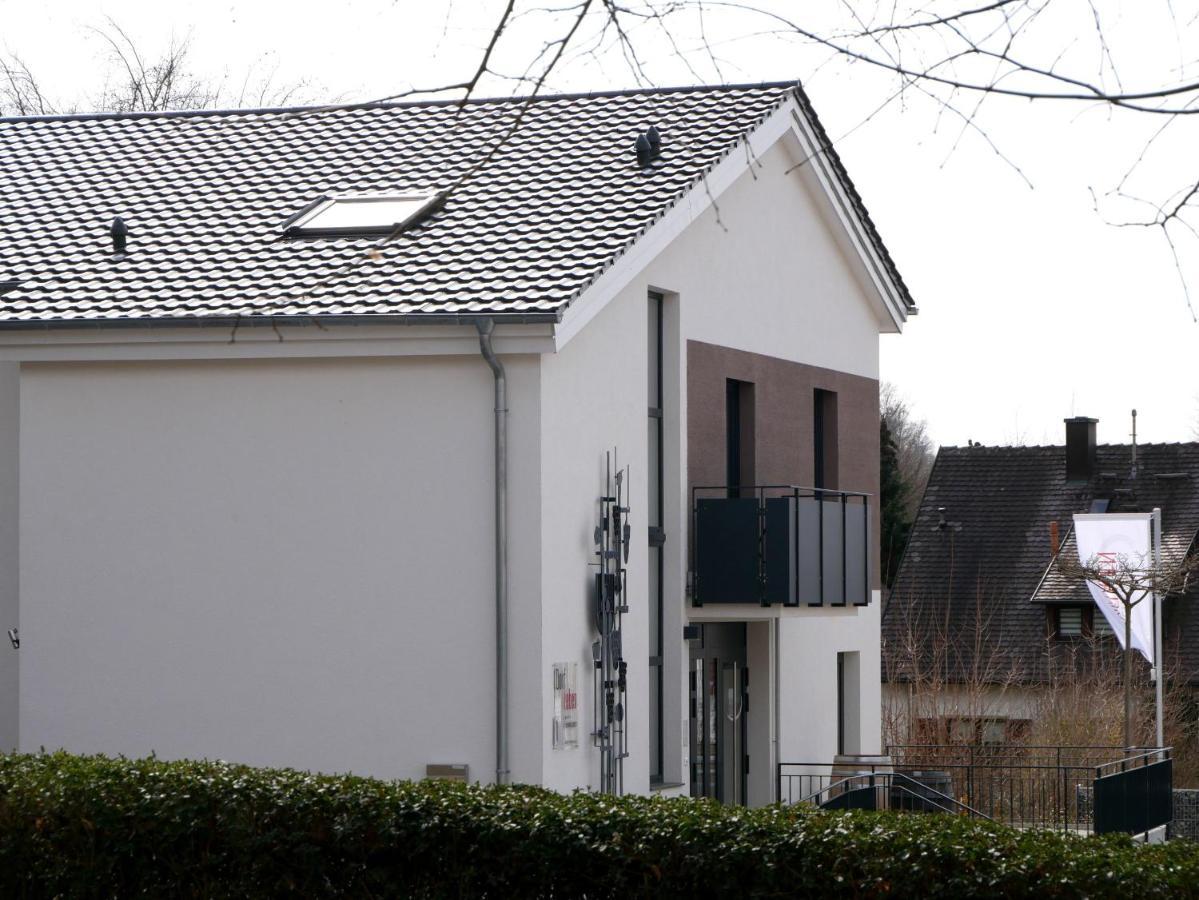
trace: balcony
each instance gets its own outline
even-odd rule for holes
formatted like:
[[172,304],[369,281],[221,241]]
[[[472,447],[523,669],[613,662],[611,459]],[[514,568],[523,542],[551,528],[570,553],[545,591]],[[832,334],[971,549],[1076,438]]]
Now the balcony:
[[737,604],[800,606],[864,606],[870,602],[870,518],[868,494],[802,487],[765,485],[749,487],[705,486],[692,489],[692,595],[694,605]]

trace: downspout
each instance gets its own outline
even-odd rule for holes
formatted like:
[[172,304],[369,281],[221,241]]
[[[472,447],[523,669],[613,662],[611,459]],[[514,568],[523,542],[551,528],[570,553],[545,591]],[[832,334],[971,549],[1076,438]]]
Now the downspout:
[[508,753],[508,646],[507,635],[508,601],[506,506],[507,492],[507,422],[506,373],[491,345],[495,322],[491,318],[476,321],[481,352],[494,374],[494,436],[495,458],[494,488],[495,534],[496,689],[496,784],[506,784],[509,776]]

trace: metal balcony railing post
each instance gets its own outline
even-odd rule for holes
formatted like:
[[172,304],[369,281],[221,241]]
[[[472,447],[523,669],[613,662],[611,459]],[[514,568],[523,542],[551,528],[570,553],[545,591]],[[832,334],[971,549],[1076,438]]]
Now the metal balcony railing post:
[[847,504],[847,495],[841,493],[841,563],[841,592],[840,605],[844,606],[848,604],[847,589],[847,533],[846,526]]
[[864,595],[861,600],[861,605],[868,605],[872,594],[872,587],[870,581],[871,544],[870,537],[868,499],[864,496],[862,500],[863,516],[863,573]]
[[808,605],[816,605],[823,606],[825,594],[824,585],[824,544],[823,523],[824,513],[823,492],[815,491],[814,496],[817,503],[818,519],[818,572],[819,594],[818,603]]
[[798,488],[793,488],[792,493],[793,500],[792,509],[793,514],[794,562],[794,569],[791,573],[791,582],[790,589],[792,593],[793,605],[798,606],[800,602],[800,594],[799,590],[800,580],[800,574],[801,546],[799,530],[800,516],[800,497]]
[[976,808],[974,793],[974,779],[975,771],[974,748],[972,745],[970,751],[969,766],[967,770],[967,791],[968,805],[973,808]]
[[756,497],[758,504],[758,579],[759,605],[768,607],[770,604],[768,599],[767,588],[766,542],[767,536],[767,522],[765,502],[766,496],[766,488],[762,486],[756,489]]
[[[1059,746],[1056,750],[1056,760],[1057,774],[1062,780],[1062,789],[1064,795],[1068,789],[1065,782],[1065,774],[1062,769],[1061,764],[1061,749]],[[1062,830],[1065,831],[1068,825],[1065,804],[1060,799],[1056,804],[1062,807]],[[1057,791],[1057,778],[1055,778],[1055,794]],[[1056,820],[1056,812],[1055,814],[1055,822]]]

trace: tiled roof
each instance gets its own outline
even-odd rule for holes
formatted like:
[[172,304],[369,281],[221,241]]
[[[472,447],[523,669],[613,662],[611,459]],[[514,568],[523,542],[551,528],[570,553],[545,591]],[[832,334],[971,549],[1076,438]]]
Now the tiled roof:
[[[452,316],[486,313],[552,320],[647,229],[790,96],[814,119],[809,102],[794,83],[738,87],[667,89],[501,101],[389,104],[337,109],[108,115],[0,120],[0,282],[18,282],[0,290],[0,326],[296,316]],[[281,230],[286,219],[323,195],[419,188],[445,189],[457,184],[443,208],[389,243],[379,258],[376,238],[287,239]],[[835,153],[829,156],[893,280],[910,304],[906,290]],[[633,141],[652,124],[662,133],[663,157],[645,170],[638,166]],[[114,257],[108,228],[118,214],[129,225],[128,254]]]
[[[1131,445],[1100,445],[1094,477],[1087,483],[1066,483],[1065,447],[945,447],[939,452],[883,617],[883,650],[886,670],[894,680],[903,680],[919,646],[926,655],[935,641],[953,645],[944,662],[954,679],[966,678],[971,672],[985,673],[987,679],[1035,682],[1047,677],[1053,643],[1047,640],[1047,604],[1066,602],[1091,604],[1091,596],[1082,582],[1070,582],[1051,569],[1050,522],[1058,521],[1063,553],[1077,553],[1072,534],[1072,514],[1088,512],[1094,499],[1108,499],[1111,513],[1162,509],[1163,556],[1179,560],[1191,546],[1199,529],[1199,443],[1141,445],[1137,449],[1138,475],[1131,478]],[[1166,600],[1164,626],[1167,660],[1176,660],[1187,680],[1199,682],[1199,591]]]

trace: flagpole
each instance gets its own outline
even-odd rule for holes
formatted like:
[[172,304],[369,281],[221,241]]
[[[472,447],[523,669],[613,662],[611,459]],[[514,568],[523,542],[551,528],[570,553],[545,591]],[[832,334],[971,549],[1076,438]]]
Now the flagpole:
[[[1154,591],[1152,599],[1154,616],[1154,657],[1156,720],[1156,739],[1158,748],[1164,747],[1163,690],[1164,675],[1162,629],[1163,629],[1162,598],[1159,591]],[[1154,508],[1152,514],[1152,529],[1155,579],[1161,570],[1161,508]]]

